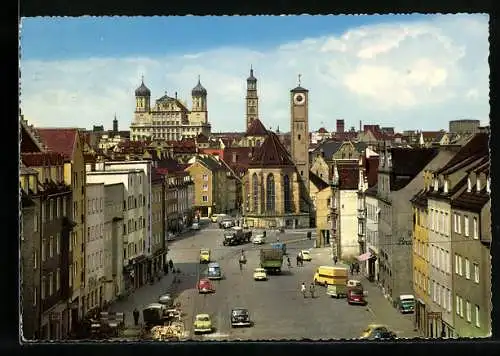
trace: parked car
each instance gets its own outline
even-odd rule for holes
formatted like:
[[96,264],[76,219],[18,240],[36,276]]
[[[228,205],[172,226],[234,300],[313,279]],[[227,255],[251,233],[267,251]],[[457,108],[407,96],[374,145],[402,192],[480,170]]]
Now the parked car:
[[227,229],[235,226],[235,224],[234,220],[230,219],[231,220],[227,219],[228,220],[223,220],[220,225],[221,228]]
[[370,324],[363,332],[359,339],[363,339],[373,340],[382,339],[393,339],[397,338],[395,333],[390,330],[386,325],[380,324]]
[[213,331],[212,323],[211,318],[209,314],[197,314],[195,317],[194,325],[193,326],[193,330],[195,334],[204,333],[209,333]]
[[218,220],[218,216],[219,218],[220,214],[213,214],[210,219],[212,223],[217,223]]
[[195,222],[194,222],[191,227],[192,230],[200,230],[200,228],[199,223]]
[[244,308],[238,308],[240,307],[236,308],[233,308],[231,312],[231,327],[244,326],[251,326],[252,324],[249,314],[248,309]]
[[255,268],[254,271],[253,276],[254,280],[259,281],[264,281],[268,279],[266,271],[264,268]]
[[351,288],[352,287],[359,287],[363,289],[362,283],[358,280],[348,280],[347,283],[347,287]]
[[263,236],[265,235],[260,234],[258,235],[257,235],[253,238],[252,243],[255,244],[264,244],[266,241],[265,237]]
[[311,261],[312,259],[311,254],[310,256],[310,251],[308,250],[301,250],[300,253],[301,257],[302,255],[302,260],[305,261]]
[[215,292],[215,288],[211,281],[208,279],[204,278],[200,280],[199,279],[198,285],[197,287],[200,294],[210,293],[214,293]]
[[175,234],[169,232],[168,234],[167,232],[167,241],[174,241],[176,236]]
[[210,263],[211,258],[211,254],[209,249],[201,249],[200,252],[200,263]]
[[347,301],[349,305],[357,304],[360,305],[366,305],[367,303],[362,289],[358,287],[354,287],[352,288],[348,288],[347,293]]
[[174,300],[170,294],[166,293],[159,296],[158,303],[165,305],[168,308],[172,308],[174,305]]

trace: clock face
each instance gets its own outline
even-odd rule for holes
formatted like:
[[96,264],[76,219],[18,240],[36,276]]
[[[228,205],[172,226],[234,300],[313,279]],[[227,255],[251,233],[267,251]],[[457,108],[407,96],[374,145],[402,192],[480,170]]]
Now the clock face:
[[294,96],[294,103],[297,105],[304,105],[305,101],[305,97],[304,95],[300,93],[296,93]]

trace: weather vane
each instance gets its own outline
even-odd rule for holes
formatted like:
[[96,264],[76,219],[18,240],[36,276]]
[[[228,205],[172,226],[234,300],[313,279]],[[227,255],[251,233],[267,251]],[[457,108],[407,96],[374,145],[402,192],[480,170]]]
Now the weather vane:
[[303,75],[299,74],[298,75],[298,86],[301,86],[301,76]]

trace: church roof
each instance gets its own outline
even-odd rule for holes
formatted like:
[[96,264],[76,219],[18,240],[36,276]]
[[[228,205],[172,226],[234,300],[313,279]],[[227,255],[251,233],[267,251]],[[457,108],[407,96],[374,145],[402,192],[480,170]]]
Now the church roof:
[[246,133],[245,136],[264,136],[268,134],[267,130],[259,119],[254,119],[248,128]]
[[201,84],[200,78],[198,78],[198,82],[196,86],[192,89],[192,96],[205,96],[207,95],[207,91]]
[[309,92],[309,90],[304,88],[299,85],[300,86],[298,86],[295,88],[290,91],[292,92]]
[[141,84],[135,91],[135,96],[151,96],[151,92],[150,89],[146,87],[143,80],[142,80]]
[[261,146],[257,148],[255,153],[249,163],[249,167],[270,167],[295,166],[290,156],[276,134],[274,132],[268,131],[268,134]]

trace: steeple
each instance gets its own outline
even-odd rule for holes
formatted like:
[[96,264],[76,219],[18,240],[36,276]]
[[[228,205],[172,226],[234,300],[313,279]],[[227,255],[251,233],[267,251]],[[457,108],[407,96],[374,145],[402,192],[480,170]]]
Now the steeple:
[[259,118],[258,111],[258,105],[257,84],[257,80],[254,74],[253,67],[251,64],[250,71],[250,75],[247,79],[247,84],[246,107],[246,131],[250,128],[252,121]]
[[118,121],[116,115],[116,114],[115,112],[113,123],[113,132],[116,133],[118,132]]

